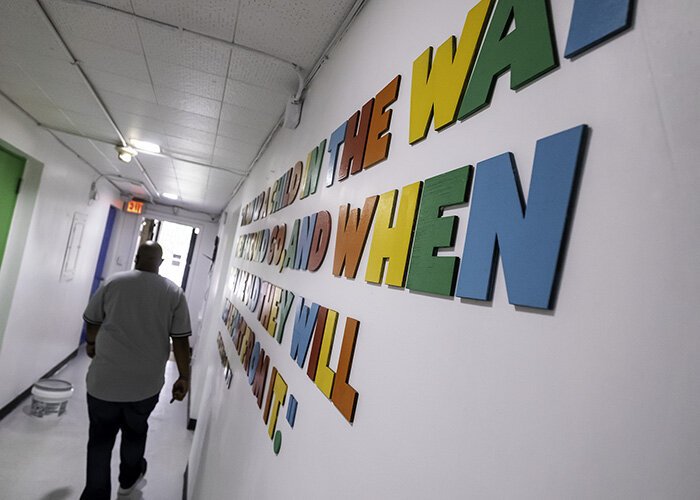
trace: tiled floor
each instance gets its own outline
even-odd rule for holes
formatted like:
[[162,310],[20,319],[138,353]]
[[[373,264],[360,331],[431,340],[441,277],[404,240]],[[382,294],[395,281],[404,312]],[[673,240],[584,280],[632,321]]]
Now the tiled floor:
[[[46,420],[29,415],[30,398],[0,422],[0,500],[74,500],[78,498],[84,485],[85,453],[88,431],[85,385],[84,377],[90,361],[81,348],[80,354],[54,377],[71,382],[75,390],[64,415],[57,419]],[[186,429],[187,415],[185,402],[169,404],[171,385],[177,377],[175,362],[169,361],[166,371],[166,382],[158,404],[149,420],[150,427],[146,453],[149,465],[145,483],[128,497],[118,497],[125,500],[179,500],[182,496],[182,481],[192,440],[192,432]],[[118,437],[112,459],[112,497],[117,498],[118,451],[119,441]]]

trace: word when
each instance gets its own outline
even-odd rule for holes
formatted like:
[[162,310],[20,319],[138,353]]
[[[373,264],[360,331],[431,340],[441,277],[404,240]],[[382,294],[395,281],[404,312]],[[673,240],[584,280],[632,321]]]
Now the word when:
[[397,190],[366,198],[363,209],[340,206],[332,274],[354,279],[367,241],[370,227],[374,225],[364,281],[437,294],[484,301],[491,300],[499,254],[503,264],[509,302],[514,305],[547,309],[552,307],[554,290],[560,267],[563,239],[567,233],[572,197],[578,177],[587,127],[582,125],[537,141],[527,206],[522,195],[516,166],[512,154],[506,153],[478,163],[471,197],[469,218],[461,262],[458,257],[438,256],[438,250],[454,246],[458,216],[442,217],[444,208],[467,203],[473,168],[467,166],[403,187],[397,207]]
[[[556,44],[551,22],[549,2],[545,0],[481,0],[468,12],[459,41],[453,35],[434,51],[431,46],[414,61],[411,88],[409,143],[413,144],[425,138],[434,116],[434,128],[439,131],[458,120],[464,120],[490,104],[497,78],[509,69],[511,90],[518,90],[559,66],[555,49]],[[564,56],[570,58],[580,55],[631,26],[632,0],[575,0],[568,38]]]

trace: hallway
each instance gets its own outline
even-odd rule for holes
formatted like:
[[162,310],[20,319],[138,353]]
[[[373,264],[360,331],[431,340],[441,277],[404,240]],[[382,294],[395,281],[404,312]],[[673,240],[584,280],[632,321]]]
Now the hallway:
[[[53,377],[72,382],[74,393],[63,416],[54,420],[43,420],[27,415],[31,399],[27,400],[0,422],[0,497],[4,499],[23,500],[74,500],[80,495],[84,482],[85,452],[88,430],[85,384],[85,374],[90,361],[81,348],[77,357]],[[186,402],[169,405],[171,385],[177,377],[177,369],[174,361],[169,361],[166,370],[166,380],[159,403],[151,416],[146,456],[150,464],[144,485],[125,498],[149,500],[171,500],[181,498],[183,477],[192,440],[192,433],[186,429],[187,415]],[[113,499],[117,497],[118,452],[119,438],[113,451],[112,472]]]

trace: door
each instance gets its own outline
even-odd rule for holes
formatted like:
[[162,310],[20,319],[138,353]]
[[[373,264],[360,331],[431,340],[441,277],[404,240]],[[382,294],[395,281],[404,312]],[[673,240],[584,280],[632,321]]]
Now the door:
[[0,265],[2,265],[2,261],[11,225],[17,198],[26,160],[5,150],[0,147]]

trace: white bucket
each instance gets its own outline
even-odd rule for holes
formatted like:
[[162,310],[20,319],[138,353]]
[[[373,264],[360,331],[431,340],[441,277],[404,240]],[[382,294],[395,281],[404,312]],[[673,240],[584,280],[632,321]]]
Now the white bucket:
[[68,401],[72,395],[74,389],[71,383],[57,379],[42,379],[33,385],[31,392],[32,394],[32,400],[30,414],[36,417],[42,418],[46,417],[51,418],[57,418],[65,413]]

